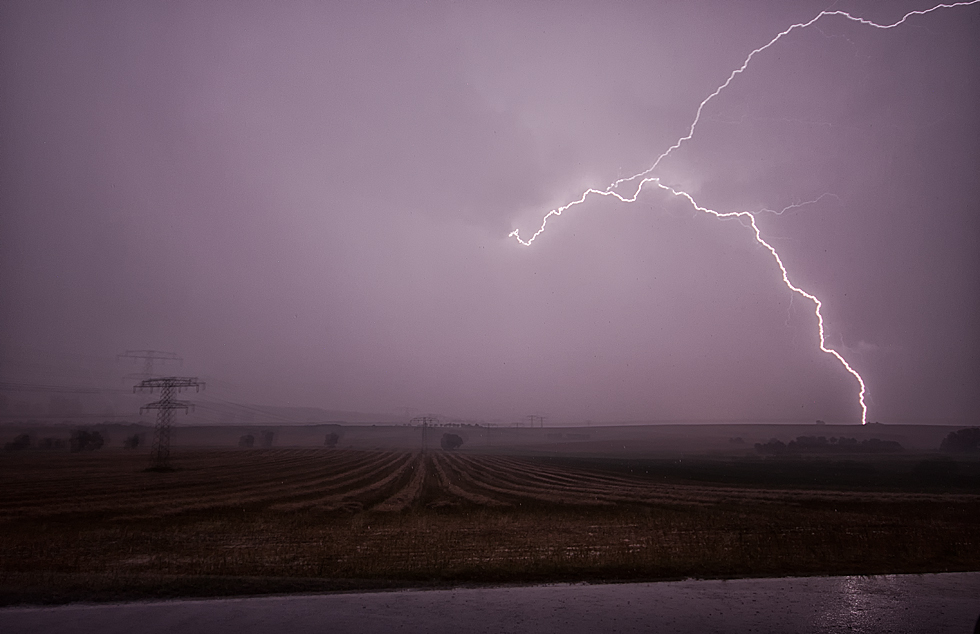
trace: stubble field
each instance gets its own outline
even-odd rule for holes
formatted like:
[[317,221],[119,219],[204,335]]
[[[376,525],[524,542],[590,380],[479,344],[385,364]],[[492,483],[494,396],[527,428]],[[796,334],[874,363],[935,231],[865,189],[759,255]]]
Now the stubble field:
[[785,474],[768,483],[756,471],[739,477],[672,470],[663,464],[464,453],[311,449],[201,450],[183,451],[171,473],[146,472],[147,455],[119,450],[82,454],[31,452],[4,455],[0,463],[0,595],[3,603],[210,595],[476,583],[623,580],[848,573],[862,574],[980,569],[980,495],[975,486],[945,488],[885,485],[872,488],[829,484],[778,486]]

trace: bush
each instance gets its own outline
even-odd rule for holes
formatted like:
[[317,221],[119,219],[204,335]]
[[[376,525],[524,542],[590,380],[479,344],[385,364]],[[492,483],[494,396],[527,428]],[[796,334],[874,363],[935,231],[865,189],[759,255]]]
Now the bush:
[[29,434],[21,434],[12,441],[5,444],[5,450],[21,450],[29,448],[31,445],[31,440]]
[[125,439],[123,444],[124,448],[129,449],[134,449],[138,448],[141,442],[140,434],[135,434]]
[[326,435],[325,442],[324,444],[329,448],[334,448],[339,443],[340,437],[336,432],[331,432]]
[[69,443],[71,452],[88,451],[92,451],[100,449],[105,443],[104,438],[100,432],[83,430],[75,430],[72,433]]
[[965,428],[949,434],[942,442],[940,446],[940,450],[951,452],[967,452],[971,453],[980,451],[980,427],[974,427],[972,428]]
[[443,450],[452,451],[463,445],[463,439],[456,434],[444,433],[441,439],[440,444]]

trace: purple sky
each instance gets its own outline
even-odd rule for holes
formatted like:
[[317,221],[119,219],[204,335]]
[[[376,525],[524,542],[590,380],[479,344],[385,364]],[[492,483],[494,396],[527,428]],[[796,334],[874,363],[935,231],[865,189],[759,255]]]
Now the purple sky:
[[[511,419],[538,412],[556,422],[706,419],[860,421],[856,382],[832,356],[819,352],[812,305],[783,287],[775,263],[740,222],[716,220],[650,188],[633,205],[595,198],[555,219],[530,248],[507,237],[512,229],[531,234],[548,210],[577,198],[584,189],[644,170],[689,128],[699,104],[755,49],[795,22],[807,21],[827,5],[807,2],[341,3],[313,2],[31,2],[0,3],[0,339],[3,380],[68,380],[41,376],[22,359],[45,354],[107,359],[128,348],[172,350],[186,359],[179,371],[222,383],[238,401],[378,412],[415,408],[454,416]],[[761,213],[757,224],[785,261],[793,282],[824,300],[828,340],[868,382],[869,420],[975,422],[980,411],[980,72],[979,4],[912,18],[902,27],[883,31],[830,16],[765,50],[705,109],[693,139],[665,160],[656,173],[718,211],[775,209],[817,199],[780,215]],[[833,7],[885,23],[930,3],[920,2],[838,2]]]

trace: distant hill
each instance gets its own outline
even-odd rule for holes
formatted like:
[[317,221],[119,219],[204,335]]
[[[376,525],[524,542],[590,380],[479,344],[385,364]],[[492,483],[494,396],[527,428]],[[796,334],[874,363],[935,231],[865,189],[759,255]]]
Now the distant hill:
[[405,417],[393,414],[370,413],[340,410],[331,410],[314,407],[289,407],[233,404],[228,406],[229,411],[236,414],[237,422],[253,422],[257,424],[280,423],[398,423],[405,422]]
[[[179,414],[176,423],[182,425],[213,425],[218,426],[247,425],[280,425],[322,423],[337,423],[358,424],[399,423],[406,422],[406,418],[395,414],[369,413],[353,411],[324,409],[316,407],[295,407],[247,404],[211,399],[206,392],[188,396],[186,400],[194,404],[194,409],[186,415]],[[152,422],[153,417],[143,416],[143,422]]]

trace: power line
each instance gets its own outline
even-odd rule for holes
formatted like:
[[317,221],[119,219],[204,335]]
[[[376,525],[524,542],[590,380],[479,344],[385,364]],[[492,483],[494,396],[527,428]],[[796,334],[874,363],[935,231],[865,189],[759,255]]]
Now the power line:
[[[283,422],[292,423],[297,422],[296,419],[282,414],[277,414],[258,407],[246,405],[226,400],[212,395],[207,397],[212,403],[226,405],[249,412],[258,414],[270,418],[276,418]],[[221,411],[216,409],[214,411]]]
[[36,392],[59,393],[90,394],[118,394],[129,393],[128,390],[109,388],[102,388],[75,386],[67,386],[36,384],[30,383],[0,382],[0,391]]

